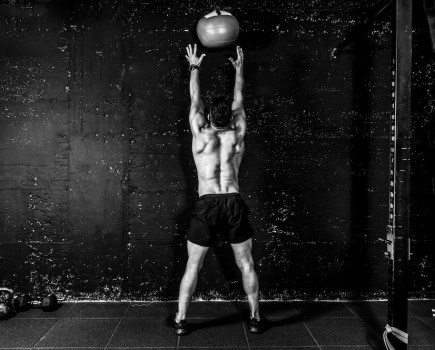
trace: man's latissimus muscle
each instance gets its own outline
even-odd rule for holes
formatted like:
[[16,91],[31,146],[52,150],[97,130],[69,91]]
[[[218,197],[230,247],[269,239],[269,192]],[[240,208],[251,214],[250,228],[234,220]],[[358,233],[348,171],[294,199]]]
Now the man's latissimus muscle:
[[236,130],[228,129],[224,131],[217,131],[210,128],[204,128],[201,133],[193,137],[192,150],[198,173],[198,191],[200,196],[206,194],[232,193],[239,192],[238,177],[239,170],[244,151],[244,143],[243,139]]

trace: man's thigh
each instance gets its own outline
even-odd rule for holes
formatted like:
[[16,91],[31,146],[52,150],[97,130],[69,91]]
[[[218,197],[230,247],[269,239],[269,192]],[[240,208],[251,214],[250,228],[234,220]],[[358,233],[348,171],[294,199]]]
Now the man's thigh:
[[187,261],[191,264],[202,264],[203,261],[209,248],[210,247],[205,247],[192,242],[188,240],[187,241],[187,245],[189,261]]

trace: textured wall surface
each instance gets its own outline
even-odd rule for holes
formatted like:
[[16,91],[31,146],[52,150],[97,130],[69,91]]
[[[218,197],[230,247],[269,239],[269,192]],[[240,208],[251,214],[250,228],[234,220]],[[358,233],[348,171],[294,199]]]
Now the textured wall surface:
[[[185,235],[191,207],[197,197],[196,171],[191,153],[191,135],[188,122],[189,98],[185,46],[195,40],[192,30],[196,20],[213,9],[215,3],[195,1],[126,1],[0,1],[0,284],[36,294],[50,290],[67,298],[104,299],[175,299],[186,260]],[[377,1],[280,1],[233,1],[227,8],[239,19],[242,31],[238,42],[245,50],[246,106],[248,118],[247,150],[240,172],[241,192],[251,209],[251,220],[256,232],[254,250],[263,298],[364,298],[385,297],[387,289],[387,267],[383,255],[385,244],[377,240],[385,237],[388,218],[389,122],[391,103],[391,24],[389,11],[373,23],[362,25],[367,17],[363,10]],[[434,292],[434,223],[435,133],[433,91],[435,68],[424,21],[419,16],[415,31],[413,106],[413,160],[411,218],[412,250],[410,289],[415,296],[427,296]],[[237,298],[244,296],[231,249],[222,241],[208,254],[196,295],[204,299]],[[206,104],[218,93],[232,94],[234,72],[227,58],[235,53],[233,49],[208,52],[201,69],[201,91]],[[352,41],[337,58],[331,58],[332,49],[351,34]],[[422,11],[416,4],[416,16]]]

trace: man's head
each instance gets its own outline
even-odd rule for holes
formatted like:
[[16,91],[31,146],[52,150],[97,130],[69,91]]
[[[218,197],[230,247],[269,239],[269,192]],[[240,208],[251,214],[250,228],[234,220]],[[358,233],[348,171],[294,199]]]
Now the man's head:
[[228,127],[231,121],[232,117],[232,113],[230,105],[224,96],[219,96],[214,98],[212,103],[210,107],[209,114],[210,121],[214,126],[219,127]]

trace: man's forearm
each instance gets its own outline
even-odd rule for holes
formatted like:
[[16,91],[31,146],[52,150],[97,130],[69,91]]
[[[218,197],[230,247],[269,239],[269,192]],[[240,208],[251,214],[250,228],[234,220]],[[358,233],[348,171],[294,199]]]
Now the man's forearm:
[[243,67],[241,67],[236,69],[235,81],[234,92],[234,100],[239,101],[243,101],[244,87]]
[[194,69],[196,70],[191,71],[190,80],[190,94],[191,100],[198,99],[200,98],[199,70],[198,69]]

